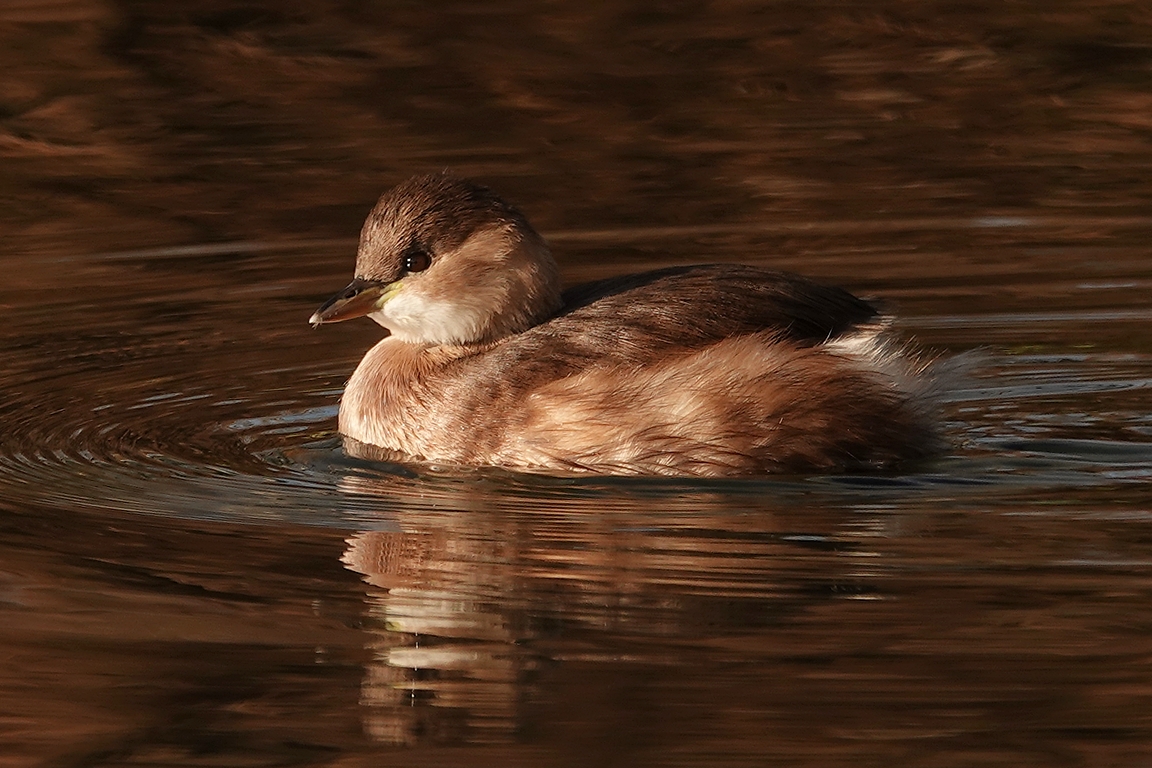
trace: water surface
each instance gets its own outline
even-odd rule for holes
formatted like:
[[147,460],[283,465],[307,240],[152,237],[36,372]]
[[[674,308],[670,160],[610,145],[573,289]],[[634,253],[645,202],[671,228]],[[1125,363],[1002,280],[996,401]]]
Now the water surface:
[[[1058,4],[1041,14],[1001,6],[672,4],[587,10],[516,3],[305,7],[204,2],[174,11],[153,3],[27,2],[0,10],[6,78],[0,97],[1,211],[0,361],[0,752],[3,765],[695,765],[1133,765],[1152,755],[1152,506],[1152,345],[1148,18],[1136,4]],[[735,260],[803,272],[885,301],[926,349],[973,356],[971,380],[947,404],[948,455],[895,474],[704,481],[557,477],[356,461],[343,452],[333,423],[342,383],[379,332],[368,322],[312,331],[305,321],[318,303],[349,280],[359,221],[383,188],[411,173],[443,168],[479,177],[521,204],[551,242],[569,282],[669,264]]]

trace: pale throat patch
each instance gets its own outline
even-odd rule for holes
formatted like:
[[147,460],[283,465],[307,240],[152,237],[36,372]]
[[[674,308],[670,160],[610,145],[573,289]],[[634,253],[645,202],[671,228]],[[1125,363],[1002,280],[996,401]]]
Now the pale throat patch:
[[378,310],[368,316],[376,322],[389,330],[394,338],[402,342],[429,344],[458,344],[470,342],[480,338],[486,318],[486,311],[480,307],[457,303],[430,299],[416,290],[408,289],[399,291]]

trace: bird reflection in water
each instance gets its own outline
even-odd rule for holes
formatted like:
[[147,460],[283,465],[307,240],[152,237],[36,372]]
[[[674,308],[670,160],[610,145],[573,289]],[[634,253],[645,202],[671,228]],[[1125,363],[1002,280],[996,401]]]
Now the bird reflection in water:
[[[684,648],[761,631],[829,596],[847,597],[864,592],[873,561],[859,544],[819,534],[795,536],[796,525],[842,527],[844,510],[799,507],[786,497],[777,505],[731,493],[675,488],[660,500],[558,485],[551,497],[539,488],[517,488],[515,478],[346,478],[346,491],[382,500],[390,530],[363,531],[350,538],[342,561],[370,585],[367,621],[372,657],[360,694],[368,733],[386,744],[511,742],[533,727],[541,688],[570,673],[563,664],[651,665],[670,670],[684,661]],[[810,569],[818,563],[817,587]]]

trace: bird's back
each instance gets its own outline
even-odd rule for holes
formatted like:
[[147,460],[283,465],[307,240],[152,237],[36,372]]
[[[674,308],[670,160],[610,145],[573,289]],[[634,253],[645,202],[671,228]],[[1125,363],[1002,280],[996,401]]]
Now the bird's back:
[[745,334],[769,331],[797,344],[808,345],[829,341],[878,318],[876,307],[844,290],[789,273],[733,264],[715,264],[670,268],[617,277],[576,286],[563,292],[564,308],[551,324],[553,332],[572,334],[566,321],[570,319],[582,325],[602,326],[603,319],[627,336],[635,336],[638,350],[644,350],[643,342],[687,348]]

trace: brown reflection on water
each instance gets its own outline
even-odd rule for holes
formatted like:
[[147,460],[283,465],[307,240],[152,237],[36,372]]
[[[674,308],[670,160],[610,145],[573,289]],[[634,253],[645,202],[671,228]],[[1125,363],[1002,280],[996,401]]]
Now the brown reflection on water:
[[372,654],[360,693],[366,732],[376,741],[395,745],[527,744],[579,755],[555,764],[660,763],[677,754],[732,763],[800,758],[822,765],[856,765],[873,760],[920,766],[962,758],[983,765],[1051,765],[1051,761],[1127,759],[1140,753],[1150,732],[1141,715],[1152,702],[1152,677],[1137,659],[1152,658],[1152,639],[1140,627],[1114,624],[1117,613],[1142,614],[1149,587],[1143,578],[1100,604],[1098,588],[1117,572],[1151,572],[1124,522],[1108,522],[1083,509],[1065,519],[1058,509],[1077,510],[1076,500],[1056,494],[1052,516],[1029,516],[1036,503],[1000,504],[996,512],[945,502],[918,513],[821,502],[698,492],[625,504],[592,500],[505,507],[491,497],[442,498],[430,509],[398,511],[395,530],[364,532],[351,537],[343,561],[371,586],[367,630]]
[[336,562],[340,538],[317,530],[262,531],[243,526],[181,523],[39,510],[34,514],[5,516],[0,547],[0,745],[0,765],[118,765],[203,764],[224,758],[225,764],[264,764],[268,756],[307,761],[359,736],[360,726],[352,713],[362,654],[360,633],[352,629],[361,603],[354,578],[345,578]]
[[1129,764],[1142,758],[1150,733],[1152,635],[1144,618],[1152,584],[1144,537],[1126,521],[1067,493],[1015,503],[923,499],[922,511],[873,492],[873,502],[687,490],[672,497],[552,491],[552,499],[527,499],[514,487],[477,497],[472,486],[423,481],[427,497],[395,496],[405,482],[357,479],[355,492],[380,494],[381,531],[343,532],[50,513],[6,517],[1,549],[0,653],[8,662],[0,676],[0,741],[10,765],[373,765],[402,758],[407,764],[542,765],[804,762],[821,765],[977,763],[982,765]]
[[485,178],[528,207],[546,228],[759,221],[765,218],[810,221],[1031,211],[1145,213],[1150,192],[1135,168],[1147,164],[1151,20],[1139,3],[1058,3],[1045,9],[980,2],[952,6],[881,2],[859,8],[824,2],[764,6],[746,3],[542,5],[517,0],[485,4],[362,4],[205,1],[176,5],[142,1],[49,3],[24,0],[0,8],[0,64],[7,74],[0,95],[0,152],[6,161],[0,192],[19,202],[0,213],[9,234],[4,250],[113,250],[178,242],[348,235],[382,187],[416,171],[446,167]]

